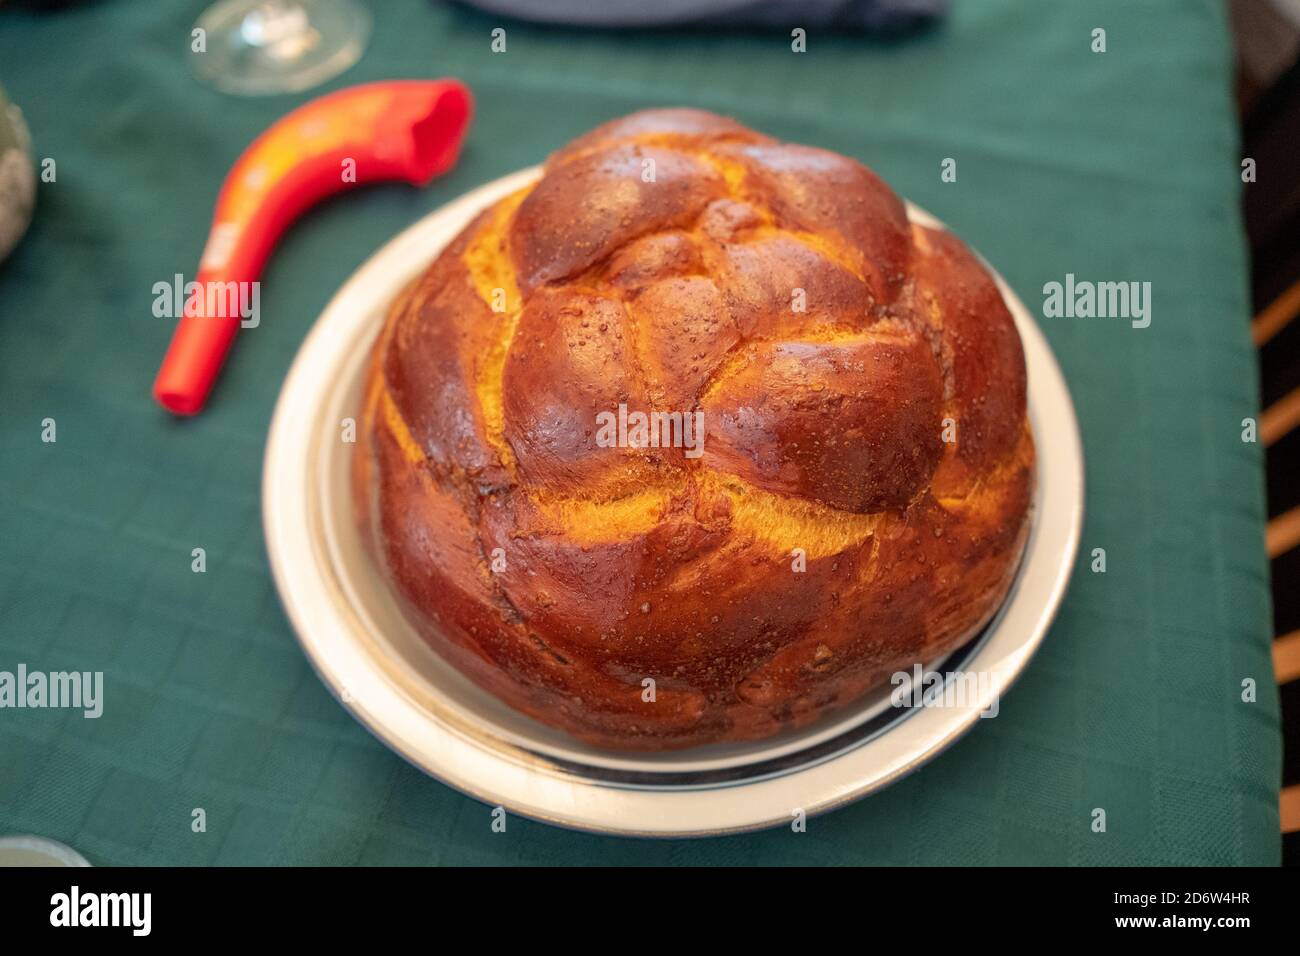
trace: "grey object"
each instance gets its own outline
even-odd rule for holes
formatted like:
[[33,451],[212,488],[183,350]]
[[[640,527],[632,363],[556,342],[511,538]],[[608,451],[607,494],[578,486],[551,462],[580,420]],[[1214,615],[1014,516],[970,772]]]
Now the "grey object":
[[642,0],[459,0],[486,12],[540,23],[609,28],[695,26],[717,26],[783,28],[828,26],[877,32],[899,32],[918,27],[944,16],[950,0],[656,0],[652,4]]
[[17,244],[25,232],[31,220],[35,207],[36,180],[31,148],[31,138],[18,106],[11,103],[0,88],[0,261],[4,260]]

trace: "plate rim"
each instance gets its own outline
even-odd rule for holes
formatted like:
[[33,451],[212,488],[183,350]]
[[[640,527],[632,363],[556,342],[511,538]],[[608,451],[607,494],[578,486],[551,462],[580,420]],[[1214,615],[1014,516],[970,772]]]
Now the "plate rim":
[[[991,694],[957,709],[924,707],[848,752],[781,777],[688,791],[629,790],[568,774],[554,775],[508,758],[415,706],[346,637],[347,627],[331,616],[326,584],[317,568],[291,560],[292,552],[311,553],[309,498],[290,482],[293,462],[307,470],[314,432],[301,423],[310,420],[311,395],[331,386],[310,373],[318,357],[374,311],[353,307],[377,281],[401,289],[483,208],[540,175],[541,166],[533,166],[488,182],[421,216],[374,252],[341,284],[303,338],[282,384],[268,430],[262,477],[262,520],[269,565],[282,606],[303,652],[328,690],[374,736],[422,772],[483,803],[557,826],[606,835],[673,838],[713,836],[757,831],[788,823],[796,809],[810,817],[831,811],[893,784],[939,755],[973,728],[985,707],[1014,684],[1050,629],[1068,588],[1083,531],[1084,461],[1078,424],[1068,386],[1048,342],[1031,313],[992,265],[983,260],[1014,318],[1026,357],[1030,418],[1051,411],[1050,441],[1044,441],[1042,423],[1035,422],[1036,466],[1033,515],[1020,569],[1003,606],[1014,605],[1034,548],[1048,523],[1054,535],[1054,566],[1033,569],[1043,597],[1028,635],[1004,648],[1006,666],[996,669]],[[687,809],[684,799],[729,795],[745,819],[723,820],[715,807],[692,822],[671,818]],[[791,787],[802,777],[822,789],[806,806],[790,801]],[[603,799],[646,813],[657,825],[631,825]],[[975,666],[1007,623],[1000,607],[990,635],[967,662]],[[911,219],[947,229],[941,221],[909,202]],[[855,766],[877,751],[887,759],[879,773]],[[1049,490],[1067,504],[1065,513],[1045,514]],[[889,753],[901,744],[900,733],[917,739],[907,753]],[[789,808],[781,815],[753,809],[760,802]],[[839,765],[854,778],[837,784],[831,771]],[[1046,487],[1049,465],[1056,485]]]

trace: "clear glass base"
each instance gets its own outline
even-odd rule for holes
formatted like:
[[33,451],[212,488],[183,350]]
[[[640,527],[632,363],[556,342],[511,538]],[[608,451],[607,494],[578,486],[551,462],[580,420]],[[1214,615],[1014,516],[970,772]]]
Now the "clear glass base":
[[202,13],[191,35],[190,62],[197,77],[225,92],[240,95],[263,95],[303,91],[319,84],[346,70],[360,58],[369,38],[372,20],[367,9],[355,0],[220,0]]

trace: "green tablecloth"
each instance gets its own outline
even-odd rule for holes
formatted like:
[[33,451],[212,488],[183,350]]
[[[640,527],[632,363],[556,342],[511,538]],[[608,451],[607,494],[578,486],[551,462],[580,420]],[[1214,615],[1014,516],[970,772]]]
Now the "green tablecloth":
[[[39,156],[57,160],[57,182],[42,184],[35,226],[0,274],[0,668],[104,670],[105,710],[97,721],[63,710],[0,710],[0,832],[32,832],[70,842],[96,864],[445,863],[1277,863],[1278,709],[1270,662],[1260,449],[1241,440],[1241,419],[1257,414],[1226,21],[1219,2],[960,2],[941,30],[894,45],[812,32],[801,56],[782,35],[584,33],[507,23],[508,53],[490,53],[491,18],[418,0],[383,2],[367,56],[333,85],[404,76],[457,75],[475,89],[479,113],[459,167],[424,192],[394,185],[358,192],[311,213],[281,244],[263,280],[261,328],[243,334],[208,412],[176,422],[153,405],[147,391],[172,325],[151,315],[152,283],[194,270],[222,175],[253,135],[305,98],[234,99],[199,86],[186,69],[187,32],[204,3],[101,3],[48,16],[0,12],[0,80],[26,112]],[[263,439],[281,380],[301,338],[339,284],[389,236],[467,189],[532,162],[599,121],[645,106],[682,104],[729,113],[773,135],[853,154],[969,239],[1036,309],[1044,283],[1065,277],[1152,282],[1153,323],[1040,318],[1074,392],[1086,447],[1088,496],[1083,552],[1060,620],[1000,712],[919,774],[807,828],[704,841],[646,842],[576,834],[516,819],[504,835],[492,834],[488,809],[423,776],[370,737],[325,692],[294,641],[270,582],[258,514]],[[1087,553],[1105,547],[1107,573],[1091,573]],[[958,159],[958,182],[940,182],[943,158]],[[1090,52],[1091,30],[1107,29],[1107,53]],[[191,573],[193,547],[207,549],[207,573]],[[1258,682],[1258,702],[1241,701],[1242,679]],[[57,420],[57,443],[40,441],[45,417]],[[193,808],[206,810],[206,833],[191,830]],[[1104,835],[1090,828],[1095,807],[1108,814]]]

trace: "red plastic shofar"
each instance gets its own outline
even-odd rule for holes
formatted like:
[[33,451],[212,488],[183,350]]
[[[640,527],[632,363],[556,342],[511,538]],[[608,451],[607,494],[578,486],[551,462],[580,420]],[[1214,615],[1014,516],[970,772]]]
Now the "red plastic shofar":
[[153,386],[155,400],[177,415],[193,415],[202,410],[245,314],[248,296],[279,236],[302,212],[327,196],[371,182],[400,180],[422,187],[455,163],[473,110],[469,89],[453,79],[431,81],[406,80],[366,84],[340,90],[311,101],[278,121],[249,145],[229,173],[219,193],[210,234],[193,284],[187,286],[185,308]]

